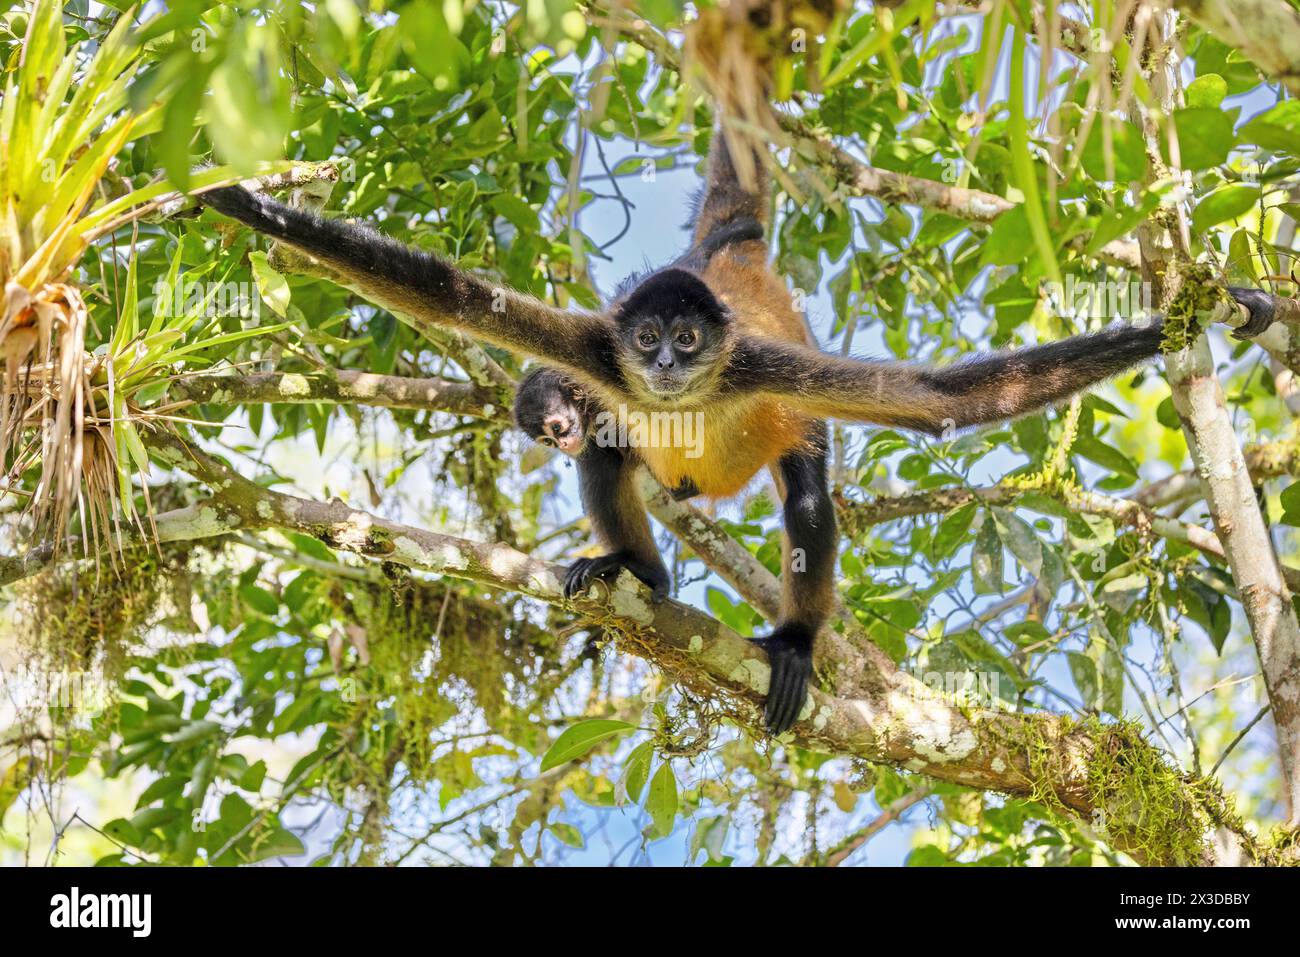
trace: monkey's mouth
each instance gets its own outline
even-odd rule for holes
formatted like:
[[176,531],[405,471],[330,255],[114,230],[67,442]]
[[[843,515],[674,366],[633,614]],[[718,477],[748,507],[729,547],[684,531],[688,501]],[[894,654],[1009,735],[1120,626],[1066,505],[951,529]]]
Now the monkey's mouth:
[[693,380],[688,376],[660,374],[648,374],[644,376],[648,390],[657,397],[666,398],[680,397],[690,391]]
[[573,427],[562,434],[555,435],[553,440],[556,448],[567,455],[574,456],[581,452],[584,442],[584,435],[581,429]]

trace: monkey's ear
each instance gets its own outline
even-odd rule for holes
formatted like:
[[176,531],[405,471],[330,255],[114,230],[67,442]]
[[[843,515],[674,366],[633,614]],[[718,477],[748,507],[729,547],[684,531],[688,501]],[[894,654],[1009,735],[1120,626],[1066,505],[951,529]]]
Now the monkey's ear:
[[616,308],[615,319],[621,324],[642,316],[653,315],[666,320],[675,316],[688,315],[707,324],[724,325],[729,321],[729,312],[722,302],[716,297],[706,283],[693,273],[680,269],[668,268],[653,273],[637,286]]

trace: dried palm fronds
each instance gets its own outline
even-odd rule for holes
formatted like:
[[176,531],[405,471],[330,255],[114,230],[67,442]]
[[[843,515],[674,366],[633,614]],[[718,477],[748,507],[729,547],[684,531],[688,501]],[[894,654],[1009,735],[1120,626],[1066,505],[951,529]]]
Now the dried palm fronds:
[[[780,143],[784,138],[771,110],[770,101],[788,97],[795,63],[806,58],[807,69],[811,71],[810,85],[815,87],[817,56],[816,37],[828,30],[838,14],[849,6],[845,0],[721,0],[715,5],[701,6],[698,17],[686,26],[684,52],[687,63],[702,73],[706,88],[715,101],[715,111],[733,121],[723,128],[728,137],[738,137],[740,128],[749,136]],[[748,185],[754,184],[753,151],[731,141],[738,176]]]

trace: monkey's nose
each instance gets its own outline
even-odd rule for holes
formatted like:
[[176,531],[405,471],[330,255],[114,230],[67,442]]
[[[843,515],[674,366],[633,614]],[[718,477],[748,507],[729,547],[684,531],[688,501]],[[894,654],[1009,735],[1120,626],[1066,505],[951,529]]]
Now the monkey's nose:
[[673,368],[675,364],[673,358],[669,357],[661,357],[656,360],[656,365],[659,370],[665,370]]

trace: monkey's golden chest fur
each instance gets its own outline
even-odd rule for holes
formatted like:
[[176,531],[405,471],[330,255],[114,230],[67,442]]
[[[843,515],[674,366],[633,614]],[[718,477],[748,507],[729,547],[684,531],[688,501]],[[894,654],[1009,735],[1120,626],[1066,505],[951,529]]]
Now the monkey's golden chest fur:
[[711,407],[705,412],[678,412],[684,416],[697,416],[699,434],[690,434],[691,441],[648,444],[637,451],[652,473],[665,487],[674,488],[691,481],[703,496],[714,498],[728,498],[736,495],[762,470],[788,452],[800,446],[806,431],[806,419],[773,400],[752,399]]
[[[669,489],[691,480],[703,496],[726,499],[739,493],[760,472],[788,453],[803,447],[812,419],[771,398],[746,398],[727,402],[710,402],[699,416],[703,421],[699,446],[681,443],[642,448],[639,454],[656,478]],[[743,325],[745,333],[816,347],[800,312],[796,309],[791,291],[766,267],[766,245],[761,242],[746,242],[717,253],[704,273],[705,280]]]

